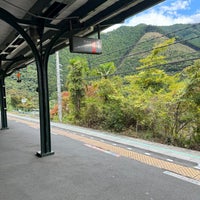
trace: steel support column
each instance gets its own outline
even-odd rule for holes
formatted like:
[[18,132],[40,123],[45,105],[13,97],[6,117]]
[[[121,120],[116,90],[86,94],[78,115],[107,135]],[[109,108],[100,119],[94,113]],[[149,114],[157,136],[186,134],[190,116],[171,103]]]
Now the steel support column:
[[1,127],[2,131],[4,129],[8,129],[7,118],[7,110],[6,101],[6,97],[5,82],[4,78],[3,76],[0,80],[0,96],[1,112]]
[[39,97],[40,117],[40,133],[41,151],[39,151],[35,154],[39,157],[42,157],[54,154],[53,150],[52,152],[51,149],[51,143],[50,124],[50,117],[49,100],[48,81],[48,74],[47,70],[48,60],[45,60],[42,55],[40,56],[42,65],[39,69],[38,72],[38,79],[39,93]]
[[47,70],[48,56],[46,56],[46,59],[43,59],[43,55],[39,52],[38,51],[34,43],[30,37],[17,22],[17,18],[5,10],[1,8],[0,9],[0,19],[1,19],[7,23],[17,31],[25,40],[29,45],[35,58],[35,63],[36,61],[38,79],[39,93],[39,98],[40,118],[40,140],[41,150],[35,154],[38,155],[36,156],[42,157],[54,154],[54,153],[51,149],[51,141],[50,124],[49,103],[48,89]]

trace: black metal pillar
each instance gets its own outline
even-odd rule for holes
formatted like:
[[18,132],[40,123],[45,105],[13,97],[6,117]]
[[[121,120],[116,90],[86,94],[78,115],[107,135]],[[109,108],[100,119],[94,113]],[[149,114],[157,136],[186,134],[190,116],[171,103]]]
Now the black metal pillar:
[[49,53],[47,56],[43,56],[49,52],[43,52],[42,39],[44,31],[44,20],[40,20],[40,26],[36,28],[36,31],[40,40],[40,50],[39,54],[40,62],[40,67],[37,68],[38,79],[39,93],[39,97],[40,117],[40,125],[41,133],[40,137],[41,143],[41,151],[40,151],[35,154],[39,157],[42,157],[54,154],[54,153],[51,149],[51,143],[50,124],[50,118],[49,99],[48,80],[48,65]]
[[39,98],[40,118],[40,135],[41,151],[39,151],[35,154],[39,157],[42,157],[54,154],[53,150],[52,152],[51,149],[51,143],[50,124],[49,100],[48,83],[47,63],[48,60],[43,59],[43,56],[41,55],[42,66],[38,69],[38,78],[39,94]]
[[4,129],[8,129],[7,118],[7,110],[6,101],[6,97],[5,82],[4,78],[3,76],[0,80],[0,96],[1,112],[1,127],[2,131]]
[[51,46],[49,49],[48,53],[45,53],[46,56],[43,57],[42,52],[42,48],[40,52],[39,52],[36,47],[30,36],[29,36],[17,22],[17,18],[16,18],[11,14],[5,10],[1,8],[0,9],[0,18],[11,26],[17,31],[18,31],[25,40],[29,45],[35,58],[35,63],[36,61],[38,79],[39,93],[39,97],[40,119],[40,139],[41,151],[39,151],[35,154],[39,157],[42,157],[54,154],[54,153],[51,149],[51,142],[50,123],[49,102],[48,90],[47,67],[48,59]]

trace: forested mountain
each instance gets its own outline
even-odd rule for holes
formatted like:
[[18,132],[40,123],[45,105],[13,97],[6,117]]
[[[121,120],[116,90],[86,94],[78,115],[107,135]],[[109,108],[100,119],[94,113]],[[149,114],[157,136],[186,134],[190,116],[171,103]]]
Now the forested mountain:
[[[196,56],[198,57],[200,48],[200,42],[199,38],[200,32],[200,25],[176,25],[165,27],[149,26],[142,24],[135,27],[128,27],[124,26],[117,29],[111,32],[101,35],[103,46],[103,55],[89,55],[71,54],[68,49],[63,49],[60,53],[61,62],[64,67],[64,72],[66,72],[65,66],[67,66],[70,58],[77,56],[86,57],[89,63],[90,68],[94,68],[99,66],[101,64],[108,62],[114,62],[118,72],[123,74],[128,71],[134,71],[135,67],[139,65],[139,60],[145,57],[152,49],[155,45],[169,38],[175,37],[176,39],[175,44],[170,46],[167,51],[165,56],[166,56],[169,62],[180,60],[183,58],[190,58]],[[166,66],[165,70],[172,73],[179,71],[189,64],[184,62],[174,66]]]
[[[69,60],[77,56],[87,58],[88,64],[90,69],[96,68],[101,64],[109,62],[114,62],[116,69],[116,73],[123,75],[129,74],[133,74],[139,65],[139,60],[143,58],[150,53],[150,52],[155,45],[169,38],[174,38],[176,39],[174,44],[169,46],[164,56],[165,56],[168,63],[173,63],[164,66],[163,69],[169,73],[174,73],[180,71],[185,67],[193,63],[190,61],[178,62],[182,60],[189,60],[193,58],[199,57],[200,43],[200,24],[190,25],[181,25],[181,24],[170,26],[151,26],[143,24],[137,25],[139,26],[131,27],[123,26],[111,32],[101,34],[103,49],[103,53],[100,55],[75,54],[70,53],[68,47],[59,52],[60,58],[60,62],[62,66],[62,89],[65,90],[66,80],[68,70]],[[37,84],[36,68],[34,65],[30,65],[25,69],[21,70],[21,74],[22,82],[18,84],[16,81],[16,74],[13,75],[6,80],[8,89],[8,93],[12,93],[12,89],[19,90],[18,94],[20,94],[21,88],[24,88],[28,96],[32,96],[36,90]],[[49,74],[49,91],[51,100],[56,98],[56,78],[55,55],[50,56],[48,72]],[[97,38],[97,35],[92,36]]]
[[[64,49],[60,51],[60,62],[62,65],[62,70],[63,87],[65,86],[67,73],[67,67],[71,58],[78,56],[87,58],[88,62],[90,68],[95,68],[104,63],[109,62],[114,62],[115,65],[119,74],[134,73],[135,68],[139,65],[139,60],[145,57],[152,49],[155,45],[169,38],[176,37],[175,44],[170,46],[165,54],[168,62],[179,61],[196,57],[199,57],[200,43],[200,24],[190,25],[181,25],[181,24],[170,26],[151,26],[143,24],[133,27],[123,26],[111,32],[101,34],[102,43],[103,47],[103,53],[100,55],[88,55],[73,53],[75,54],[70,53],[68,48]],[[56,88],[55,65],[55,57],[54,55],[50,57],[49,70],[50,93],[54,92]],[[172,73],[180,71],[185,67],[191,64],[192,62],[175,62],[175,64],[166,65],[164,69],[167,73]],[[96,35],[92,37],[97,37]]]
[[[103,55],[89,55],[84,56],[87,57],[90,67],[96,67],[103,63],[113,61],[117,68],[123,66],[122,72],[128,68],[134,68],[138,62],[138,59],[140,59],[150,52],[154,45],[163,41],[169,38],[175,37],[176,39],[175,43],[178,44],[168,48],[170,49],[167,54],[168,58],[172,55],[178,57],[184,53],[188,54],[200,50],[200,42],[199,38],[200,32],[200,25],[176,25],[165,27],[149,26],[142,24],[135,27],[128,27],[124,26],[117,29],[111,32],[105,34],[101,34],[101,37],[103,45]],[[63,64],[68,64],[70,58],[78,55],[77,54],[70,54],[67,48],[61,51],[61,53],[66,59]],[[121,63],[126,63],[126,59],[129,64],[127,65]],[[79,56],[83,57],[83,55],[79,55]]]

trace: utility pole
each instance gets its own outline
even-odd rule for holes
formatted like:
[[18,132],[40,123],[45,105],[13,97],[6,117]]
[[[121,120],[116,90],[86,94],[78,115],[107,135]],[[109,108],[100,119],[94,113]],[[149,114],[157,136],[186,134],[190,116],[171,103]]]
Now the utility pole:
[[59,57],[59,53],[60,52],[56,51],[56,68],[57,74],[56,72],[57,76],[57,90],[58,106],[58,113],[59,121],[62,122],[62,100],[61,89],[61,85],[60,72],[60,68]]

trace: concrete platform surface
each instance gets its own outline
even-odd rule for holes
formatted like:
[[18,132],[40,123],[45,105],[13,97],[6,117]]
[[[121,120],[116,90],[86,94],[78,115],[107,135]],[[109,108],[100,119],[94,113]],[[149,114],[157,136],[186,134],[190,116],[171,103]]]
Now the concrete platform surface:
[[[55,155],[42,158],[35,157],[34,152],[40,150],[39,141],[39,129],[31,127],[25,124],[13,120],[9,122],[9,130],[0,130],[0,200],[42,200],[46,199],[51,200],[143,200],[167,200],[188,199],[199,200],[199,185],[192,184],[169,176],[160,169],[147,165],[141,163],[135,160],[108,154],[99,150],[93,149],[82,142],[60,135],[56,135],[52,134],[52,148],[55,152]],[[58,127],[64,125],[60,124]]]

